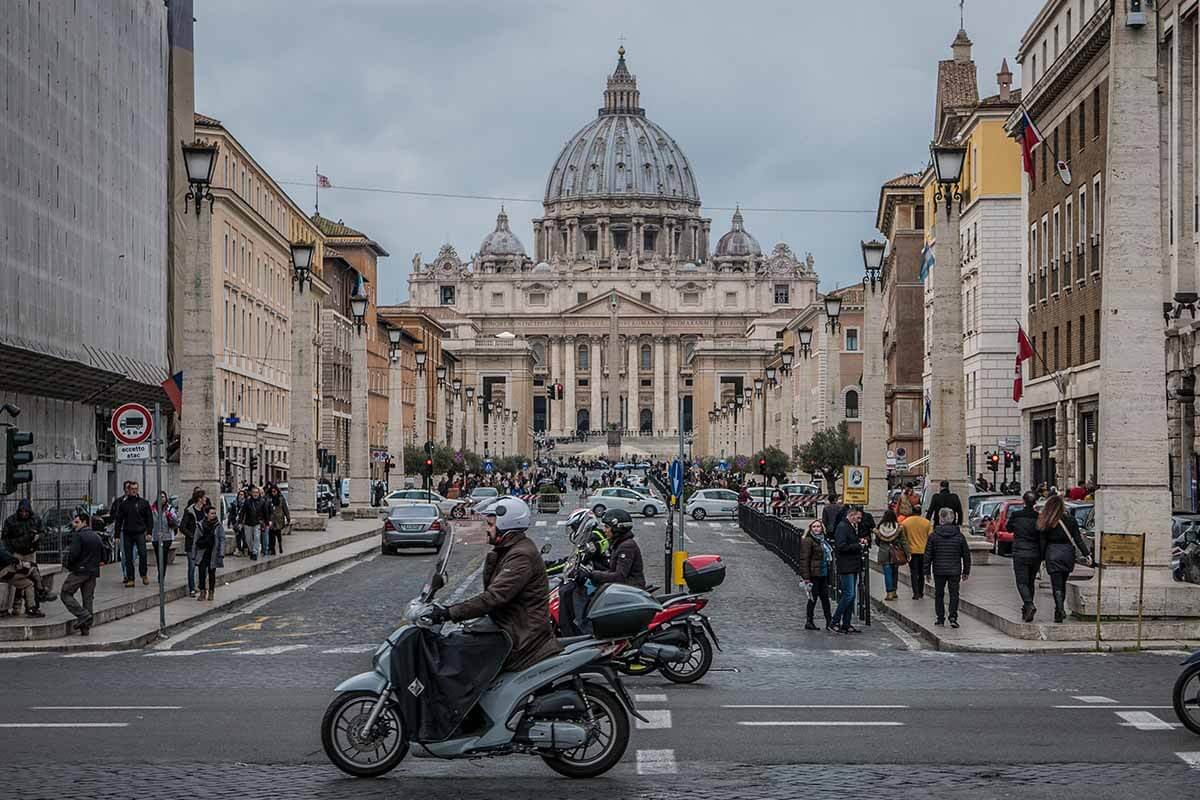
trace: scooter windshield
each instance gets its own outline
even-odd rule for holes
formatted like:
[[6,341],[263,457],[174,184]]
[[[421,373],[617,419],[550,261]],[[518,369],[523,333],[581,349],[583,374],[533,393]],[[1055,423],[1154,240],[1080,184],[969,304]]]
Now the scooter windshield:
[[423,587],[420,599],[422,603],[430,603],[438,592],[445,584],[449,562],[453,546],[454,535],[447,535],[444,540],[435,563],[434,568],[429,580]]

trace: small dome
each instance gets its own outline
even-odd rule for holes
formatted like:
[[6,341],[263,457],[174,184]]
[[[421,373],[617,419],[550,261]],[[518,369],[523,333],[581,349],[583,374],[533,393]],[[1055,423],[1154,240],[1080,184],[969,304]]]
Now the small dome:
[[537,273],[542,273],[551,272],[552,269],[549,263],[545,261],[541,261],[530,271]]
[[483,241],[480,247],[480,257],[497,256],[516,256],[525,255],[524,247],[520,241],[510,229],[507,215],[502,207],[497,217],[496,228]]
[[697,271],[697,265],[691,262],[685,262],[679,266],[679,270],[686,272]]
[[722,236],[717,245],[714,255],[716,257],[748,257],[761,256],[762,252],[759,243],[749,232],[744,229],[743,220],[739,207],[734,212],[731,230]]

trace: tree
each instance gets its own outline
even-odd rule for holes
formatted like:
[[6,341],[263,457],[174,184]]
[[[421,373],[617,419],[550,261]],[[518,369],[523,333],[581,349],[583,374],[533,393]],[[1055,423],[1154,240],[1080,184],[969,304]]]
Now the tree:
[[845,466],[854,462],[856,442],[849,436],[847,423],[843,421],[835,428],[827,428],[814,434],[808,443],[798,448],[797,459],[800,469],[813,474],[820,474],[824,477],[826,491],[833,492]]
[[766,459],[765,472],[767,476],[786,476],[790,466],[790,460],[787,454],[775,446],[768,446],[765,450],[755,453],[752,459],[752,471],[761,474],[765,471],[759,466],[762,459]]

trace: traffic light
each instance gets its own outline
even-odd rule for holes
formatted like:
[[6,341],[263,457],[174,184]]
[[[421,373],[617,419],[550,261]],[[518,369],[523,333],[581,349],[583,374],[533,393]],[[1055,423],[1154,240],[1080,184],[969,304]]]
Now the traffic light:
[[249,465],[252,472],[258,468],[258,458],[257,454],[252,453],[249,460],[250,464]]
[[766,462],[765,457],[760,457],[758,464],[760,473],[765,474]]
[[34,433],[20,431],[14,427],[6,427],[6,453],[5,478],[2,493],[6,495],[14,492],[19,484],[32,482],[32,470],[19,468],[33,461],[33,453],[22,448],[31,446],[34,440]]
[[1012,459],[1013,455],[1012,451],[1006,450],[1004,452],[1004,466],[1006,470],[1012,467]]
[[988,457],[991,471],[995,472],[998,471],[1000,462],[1000,455],[996,452],[991,452]]

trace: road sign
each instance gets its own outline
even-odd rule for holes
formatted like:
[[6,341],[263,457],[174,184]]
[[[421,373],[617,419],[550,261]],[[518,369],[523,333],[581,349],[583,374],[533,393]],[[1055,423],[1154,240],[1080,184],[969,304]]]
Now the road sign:
[[483,465],[484,472],[489,474],[493,472],[494,468],[493,462],[490,460],[486,460]]
[[376,450],[372,452],[372,460],[376,463],[385,463],[388,461],[389,457],[388,451],[384,450]]
[[843,491],[844,501],[849,504],[866,505],[869,501],[869,468],[865,466],[852,465],[844,467],[843,482]]
[[116,458],[118,462],[149,460],[150,456],[150,447],[149,443],[140,443],[136,444],[116,444]]
[[683,486],[683,470],[682,463],[678,460],[674,460],[671,464],[668,471],[671,482],[671,492],[673,496],[678,497],[682,496]]
[[128,445],[135,445],[143,443],[149,439],[153,430],[153,419],[148,409],[143,405],[136,403],[126,403],[117,408],[113,413],[110,423],[111,430],[118,443]]
[[1102,533],[1100,537],[1101,551],[1100,559],[1105,566],[1138,566],[1142,564],[1144,536],[1136,534]]

